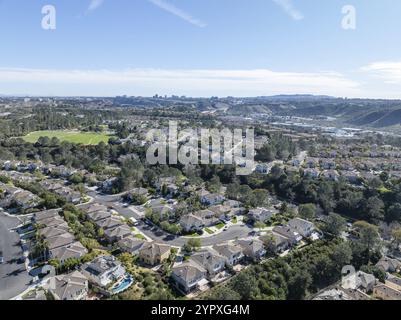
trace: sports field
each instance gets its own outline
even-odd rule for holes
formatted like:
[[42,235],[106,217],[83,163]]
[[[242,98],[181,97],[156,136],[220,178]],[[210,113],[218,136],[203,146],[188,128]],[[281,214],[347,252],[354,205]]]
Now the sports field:
[[107,143],[109,139],[112,135],[105,133],[99,133],[89,132],[91,133],[76,131],[70,131],[59,130],[55,131],[38,131],[32,132],[22,138],[28,142],[33,143],[37,142],[40,137],[44,137],[46,136],[50,138],[56,137],[61,141],[65,141],[73,143],[78,143],[88,145],[96,145],[102,142]]

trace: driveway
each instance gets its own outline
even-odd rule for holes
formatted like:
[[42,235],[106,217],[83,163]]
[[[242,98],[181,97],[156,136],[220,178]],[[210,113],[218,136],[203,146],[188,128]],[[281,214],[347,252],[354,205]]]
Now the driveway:
[[18,263],[18,259],[22,257],[23,253],[22,249],[19,245],[19,236],[16,231],[10,230],[20,224],[19,220],[13,217],[9,217],[0,211],[0,250],[3,251],[4,263],[0,265],[0,300],[5,300],[13,298],[27,289],[32,278],[29,276],[24,263]]
[[[202,246],[210,246],[241,238],[246,237],[253,229],[245,225],[236,225],[228,228],[228,230],[212,236],[204,238],[198,238],[202,241]],[[135,219],[140,220],[141,216],[134,210],[124,207],[115,196],[107,196],[101,195],[95,192],[91,192],[89,195],[97,202],[106,206],[111,207],[126,218],[134,217]],[[161,236],[156,234],[160,229],[153,231],[147,225],[142,224],[136,227],[148,237],[159,243],[165,243],[174,246],[182,246],[187,243],[189,237],[180,237],[173,239],[169,239],[166,234]]]

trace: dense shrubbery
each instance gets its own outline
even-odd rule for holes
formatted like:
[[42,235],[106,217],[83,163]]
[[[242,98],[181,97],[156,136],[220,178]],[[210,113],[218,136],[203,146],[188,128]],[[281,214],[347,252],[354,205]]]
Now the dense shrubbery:
[[271,300],[282,299],[303,299],[309,294],[337,281],[341,278],[341,270],[343,266],[350,263],[351,259],[351,251],[347,244],[337,239],[329,242],[319,241],[303,249],[294,252],[284,258],[279,257],[269,260],[262,264],[258,265],[253,265],[236,276],[223,286],[218,286],[210,291],[204,298],[216,300],[235,299],[240,299],[244,300],[251,299]]

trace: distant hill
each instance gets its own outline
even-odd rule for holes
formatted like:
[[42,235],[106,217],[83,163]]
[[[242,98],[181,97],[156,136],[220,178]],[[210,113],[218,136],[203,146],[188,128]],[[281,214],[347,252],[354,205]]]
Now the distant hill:
[[316,95],[303,94],[305,95],[282,95],[238,98],[234,97],[219,98],[215,97],[210,98],[170,97],[117,97],[113,99],[114,105],[147,108],[168,108],[180,106],[182,108],[195,108],[201,112],[206,112],[211,111],[218,114],[242,116],[258,115],[277,116],[293,116],[318,119],[322,117],[331,117],[336,119],[340,123],[358,126],[377,128],[383,128],[401,124],[401,100],[365,99],[355,99],[339,98],[322,95],[314,96]]
[[229,112],[236,115],[265,114],[276,116],[292,116],[313,118],[322,116],[335,118],[340,122],[353,125],[380,128],[401,124],[401,100],[380,100],[358,99],[347,99],[324,96],[297,95],[295,96],[283,96],[279,96],[269,97],[247,98],[242,104],[230,106]]

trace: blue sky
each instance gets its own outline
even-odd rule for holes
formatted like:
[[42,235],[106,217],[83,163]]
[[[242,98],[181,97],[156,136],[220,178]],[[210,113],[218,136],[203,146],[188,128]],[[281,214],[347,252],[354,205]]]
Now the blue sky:
[[[384,98],[401,98],[401,18],[401,1],[395,0],[183,0],[0,0],[0,94],[61,95],[134,95],[173,94],[193,96],[248,96],[299,93],[327,94],[336,96]],[[42,7],[49,4],[56,8],[56,30],[42,30]],[[344,5],[353,5],[356,10],[356,30],[344,30],[341,25],[343,15],[341,11]]]

